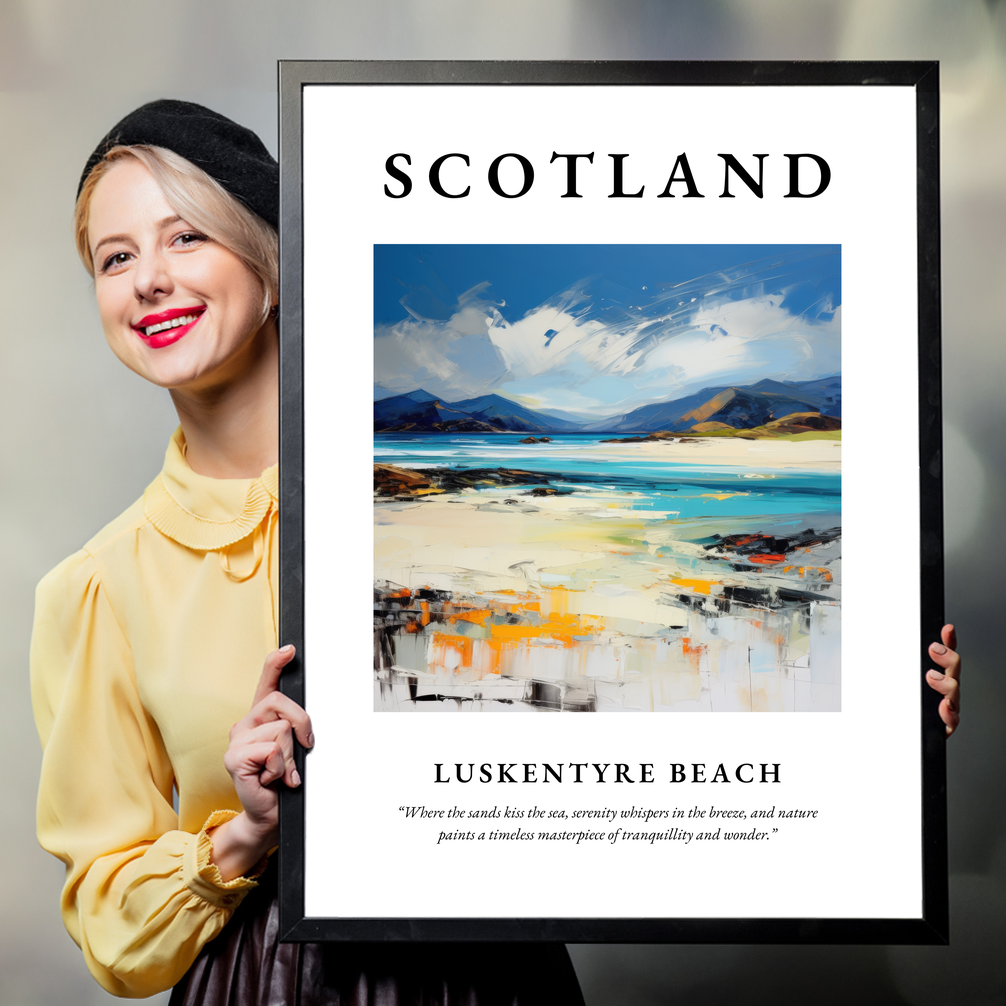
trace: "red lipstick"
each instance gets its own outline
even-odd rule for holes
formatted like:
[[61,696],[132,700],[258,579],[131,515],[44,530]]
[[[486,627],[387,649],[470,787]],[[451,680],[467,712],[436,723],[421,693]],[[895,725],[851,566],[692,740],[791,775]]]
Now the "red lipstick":
[[[201,305],[184,308],[176,308],[145,316],[132,326],[135,333],[151,348],[161,348],[178,341],[192,329],[206,309]],[[178,320],[187,318],[191,319],[179,325]]]

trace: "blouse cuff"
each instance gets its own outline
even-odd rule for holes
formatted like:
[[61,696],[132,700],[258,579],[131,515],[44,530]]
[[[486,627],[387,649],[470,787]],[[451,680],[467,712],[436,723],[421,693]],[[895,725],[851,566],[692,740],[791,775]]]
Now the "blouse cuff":
[[258,886],[256,880],[264,871],[269,863],[266,855],[247,875],[224,881],[218,867],[211,860],[213,846],[208,831],[236,817],[239,812],[232,810],[221,810],[212,812],[193,842],[186,843],[183,859],[183,877],[187,887],[201,898],[220,908],[233,910],[243,900],[248,891]]

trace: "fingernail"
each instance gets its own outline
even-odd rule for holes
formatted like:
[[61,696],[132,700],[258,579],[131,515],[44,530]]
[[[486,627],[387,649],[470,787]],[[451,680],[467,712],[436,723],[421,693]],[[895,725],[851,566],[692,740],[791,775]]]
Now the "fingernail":
[[292,644],[287,644],[281,648],[279,652],[285,655],[292,652],[294,648]]
[[930,648],[932,652],[939,654],[944,654],[948,651],[946,647],[940,643],[933,643]]
[[315,737],[312,731],[311,733],[308,734],[306,741],[306,747],[313,747],[315,744]]
[[301,779],[298,771],[294,769],[291,775],[291,779],[294,787],[299,787],[301,784]]
[[942,680],[945,676],[944,674],[934,669],[930,669],[927,674],[934,679],[938,680]]

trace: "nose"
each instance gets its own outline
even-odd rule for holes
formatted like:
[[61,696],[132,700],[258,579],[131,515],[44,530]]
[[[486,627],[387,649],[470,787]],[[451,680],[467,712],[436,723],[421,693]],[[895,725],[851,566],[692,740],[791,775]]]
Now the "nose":
[[167,258],[159,249],[151,249],[145,254],[140,255],[133,273],[135,295],[138,301],[154,302],[173,293],[173,284]]

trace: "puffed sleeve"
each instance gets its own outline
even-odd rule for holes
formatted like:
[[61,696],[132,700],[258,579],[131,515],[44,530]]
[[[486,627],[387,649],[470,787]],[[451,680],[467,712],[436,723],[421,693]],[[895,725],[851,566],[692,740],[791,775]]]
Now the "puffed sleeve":
[[172,801],[173,771],[156,726],[140,703],[130,647],[101,586],[92,556],[80,551],[58,567],[38,585],[31,653],[32,696],[36,722],[44,752],[37,810],[39,844],[64,862],[67,874],[60,904],[66,928],[82,950],[91,973],[106,990],[121,997],[145,997],[172,987],[185,974],[203,945],[218,934],[255,881],[242,877],[225,883],[210,860],[211,844],[205,831],[233,817],[233,810],[213,814],[199,834],[180,832]]

